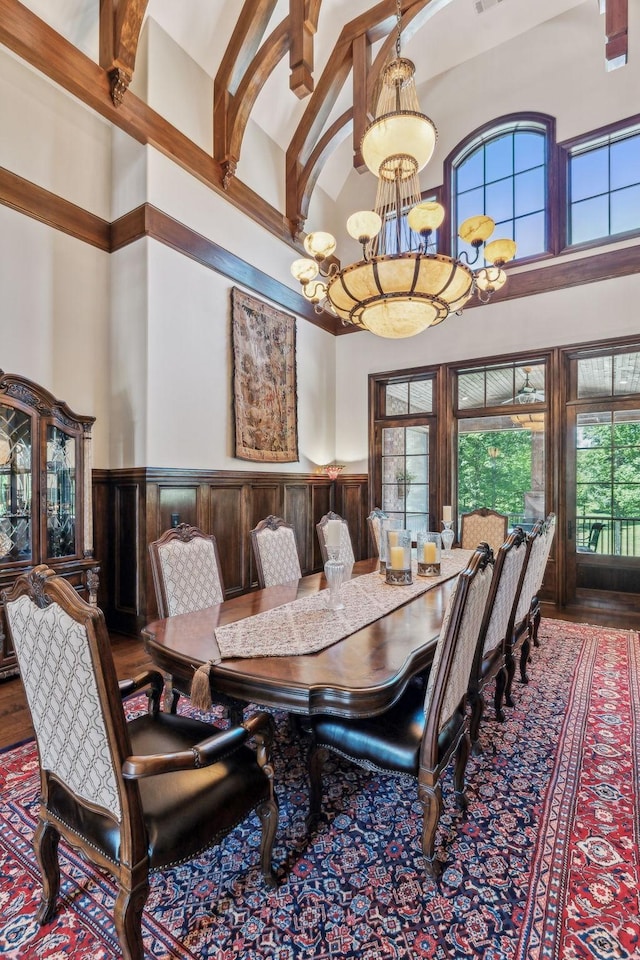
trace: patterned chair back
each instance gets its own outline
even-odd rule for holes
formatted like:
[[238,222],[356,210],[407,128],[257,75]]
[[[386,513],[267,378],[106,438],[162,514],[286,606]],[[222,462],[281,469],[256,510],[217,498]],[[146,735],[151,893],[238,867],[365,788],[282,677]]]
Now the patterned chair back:
[[484,542],[488,543],[495,555],[506,540],[508,524],[508,517],[488,508],[481,508],[462,515],[460,538],[462,549],[474,549],[479,543]]
[[376,553],[374,554],[380,557],[381,533],[382,521],[388,518],[387,514],[383,512],[380,508],[374,508],[369,516],[368,515],[367,521]]
[[195,527],[183,523],[167,531],[156,541],[148,544],[159,615],[163,618],[196,611],[221,603],[224,599],[224,588],[215,536],[204,533]]
[[524,570],[521,589],[514,621],[515,626],[520,624],[529,613],[532,601],[538,589],[539,572],[547,550],[547,545],[543,523],[538,521],[528,536],[529,550]]
[[340,544],[339,559],[347,565],[354,565],[355,559],[352,544],[347,523],[344,519],[334,512],[331,511],[323,516],[316,527],[321,554],[323,562],[325,564],[328,558],[326,543],[326,527],[329,520],[340,520],[342,524],[340,535]]
[[481,653],[486,656],[496,649],[511,632],[515,615],[522,572],[527,552],[526,536],[520,527],[516,529],[500,548],[495,560],[492,589],[489,595],[481,632],[483,638],[483,647]]
[[544,549],[541,553],[540,558],[540,564],[537,573],[534,594],[535,596],[540,591],[543,582],[547,564],[555,534],[556,526],[556,517],[554,513],[550,513],[545,522],[542,535],[545,541]]
[[34,727],[40,760],[43,802],[47,802],[51,774],[80,804],[107,814],[120,824],[124,817],[123,807],[128,802],[120,773],[122,764],[130,749],[117,681],[110,654],[109,640],[101,611],[81,601],[73,587],[44,565],[19,578],[12,590],[4,594],[7,620]]
[[251,540],[255,558],[258,583],[261,588],[273,586],[300,579],[302,574],[293,527],[280,518],[272,515],[259,522],[251,532]]
[[455,588],[449,597],[428,680],[424,707],[426,726],[424,743],[429,743],[432,751],[437,750],[438,735],[457,711],[463,710],[479,638],[480,629],[493,574],[490,551],[484,545],[480,545],[472,556],[466,569],[458,577]]

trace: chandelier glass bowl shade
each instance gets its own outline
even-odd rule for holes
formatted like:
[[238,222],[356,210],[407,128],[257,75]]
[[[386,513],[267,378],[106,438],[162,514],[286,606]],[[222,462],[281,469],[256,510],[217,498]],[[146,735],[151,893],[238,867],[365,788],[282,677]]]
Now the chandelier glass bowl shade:
[[[446,319],[451,312],[459,312],[475,292],[484,303],[507,282],[502,265],[515,256],[516,244],[510,239],[495,240],[484,247],[484,260],[491,266],[471,269],[496,224],[486,215],[471,216],[460,225],[459,237],[476,251],[471,261],[464,250],[458,258],[432,252],[434,234],[446,215],[441,203],[422,201],[418,173],[431,160],[438,134],[432,121],[419,110],[413,62],[400,56],[400,5],[398,0],[396,56],[384,69],[375,118],[362,136],[361,153],[368,168],[377,178],[377,191],[374,210],[354,212],[347,220],[347,232],[362,245],[362,259],[341,268],[334,260],[327,265],[337,246],[332,235],[322,231],[307,234],[303,244],[310,257],[296,260],[290,270],[301,285],[303,294],[319,313],[325,310],[342,320],[387,338],[410,337]],[[419,239],[418,249],[407,250],[408,226]]]

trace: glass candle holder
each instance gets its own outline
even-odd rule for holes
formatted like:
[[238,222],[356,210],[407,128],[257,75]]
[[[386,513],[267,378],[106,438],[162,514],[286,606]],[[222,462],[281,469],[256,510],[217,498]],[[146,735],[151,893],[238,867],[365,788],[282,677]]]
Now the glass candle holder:
[[410,530],[389,531],[388,535],[397,533],[397,542],[393,544],[393,538],[389,541],[386,571],[386,583],[394,585],[404,585],[412,583],[411,557],[412,535]]
[[453,529],[453,520],[443,520],[443,529],[441,536],[444,553],[446,555],[450,553],[455,537],[455,533]]
[[380,540],[379,573],[386,576],[387,560],[389,553],[389,547],[398,545],[397,533],[402,529],[402,520],[390,518],[386,518],[381,521]]
[[436,577],[441,575],[441,552],[442,540],[441,536],[438,532],[418,531],[417,536],[417,575],[423,577]]

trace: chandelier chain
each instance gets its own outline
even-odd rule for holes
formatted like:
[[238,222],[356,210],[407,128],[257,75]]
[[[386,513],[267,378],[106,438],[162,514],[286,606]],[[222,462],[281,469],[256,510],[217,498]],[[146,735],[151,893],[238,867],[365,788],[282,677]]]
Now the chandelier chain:
[[396,57],[400,59],[401,53],[401,0],[396,0],[397,33],[395,48],[396,46]]

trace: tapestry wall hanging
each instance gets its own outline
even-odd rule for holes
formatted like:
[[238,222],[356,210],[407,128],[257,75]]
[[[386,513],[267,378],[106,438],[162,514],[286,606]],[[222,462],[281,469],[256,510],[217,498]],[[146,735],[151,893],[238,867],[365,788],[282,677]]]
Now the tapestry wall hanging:
[[263,462],[293,462],[298,460],[296,357],[296,319],[268,305],[236,288],[232,288],[232,343],[234,370],[233,381],[235,436],[235,456],[242,459]]

